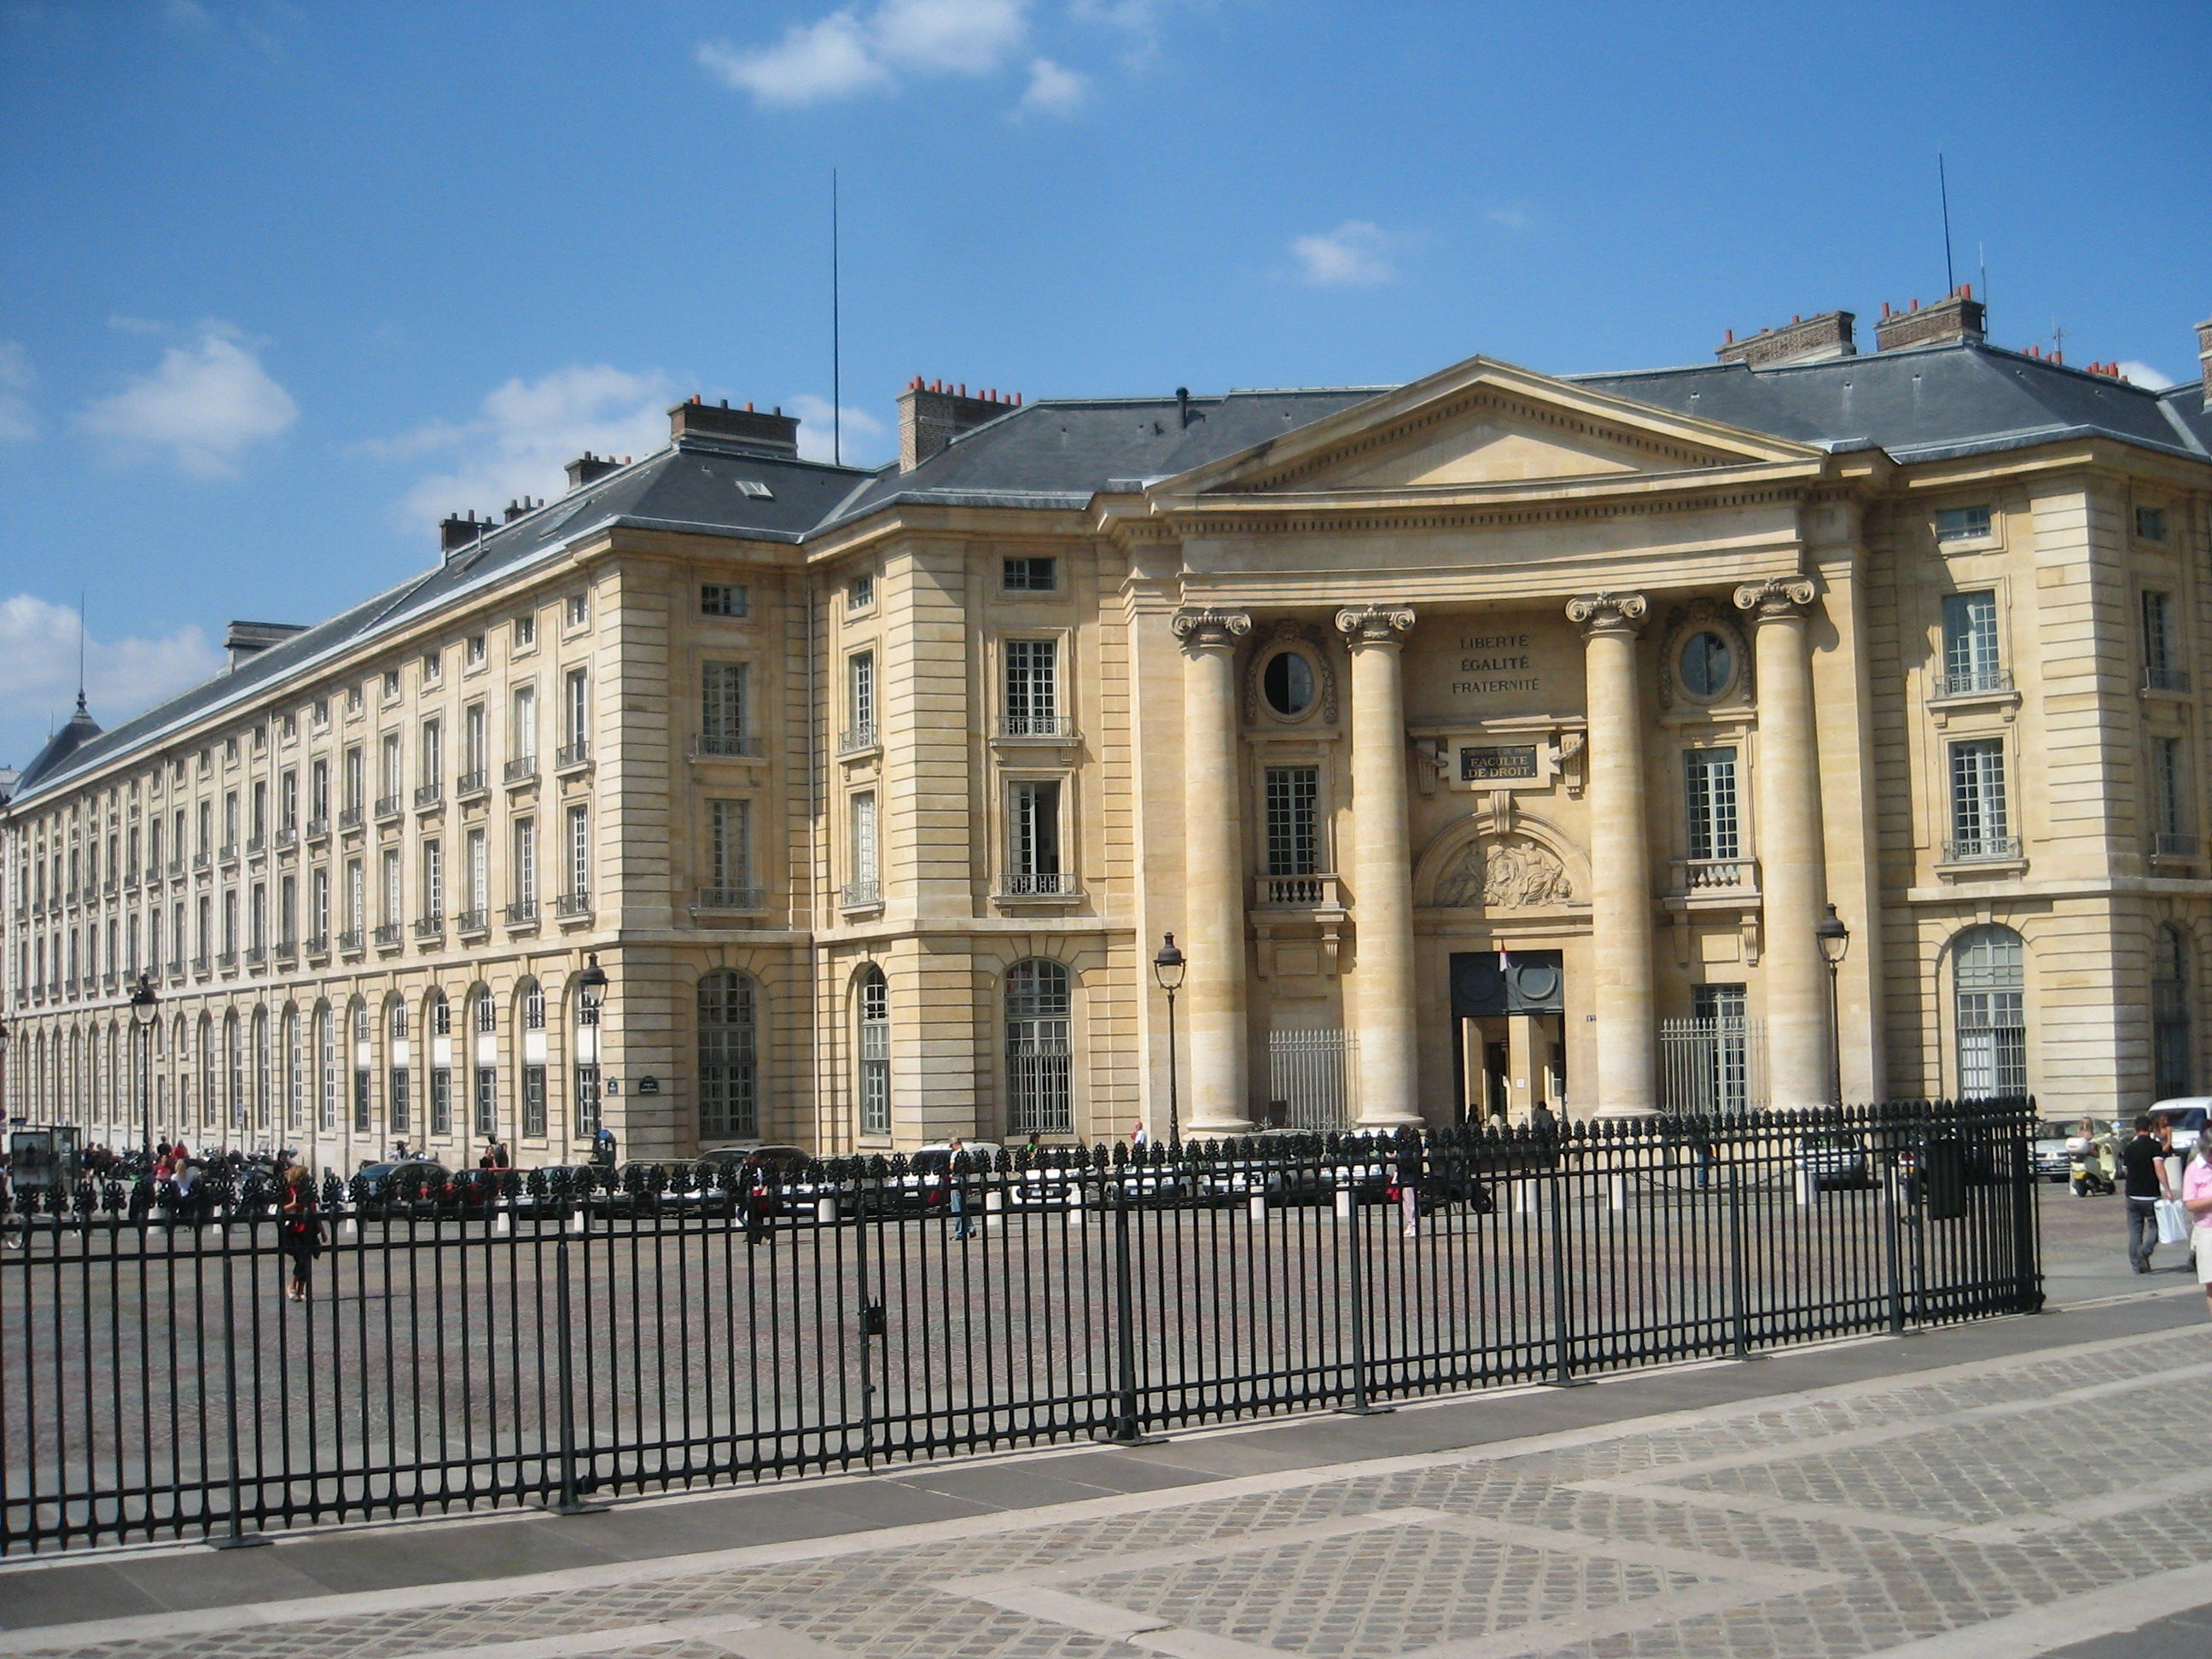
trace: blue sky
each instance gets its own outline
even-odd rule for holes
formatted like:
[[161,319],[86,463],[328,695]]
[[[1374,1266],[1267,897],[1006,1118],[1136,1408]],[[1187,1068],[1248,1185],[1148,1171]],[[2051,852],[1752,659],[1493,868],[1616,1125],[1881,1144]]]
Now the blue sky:
[[95,713],[110,722],[210,671],[228,618],[312,621],[428,563],[437,515],[556,491],[570,454],[653,447],[664,404],[691,392],[799,409],[827,442],[829,173],[843,179],[848,459],[885,459],[896,390],[915,374],[1044,396],[1400,380],[1480,351],[1559,373],[1705,361],[1723,336],[1838,306],[1871,314],[1944,289],[1934,156],[1948,154],[1961,280],[1987,255],[1993,338],[2021,346],[2063,330],[2069,360],[2116,359],[2176,380],[2197,374],[2191,324],[2212,313],[2212,8],[2197,0],[2069,5],[1324,4],[1271,0],[630,0],[629,4],[386,0],[18,0],[0,12],[0,762],[25,760],[73,696],[80,593]]

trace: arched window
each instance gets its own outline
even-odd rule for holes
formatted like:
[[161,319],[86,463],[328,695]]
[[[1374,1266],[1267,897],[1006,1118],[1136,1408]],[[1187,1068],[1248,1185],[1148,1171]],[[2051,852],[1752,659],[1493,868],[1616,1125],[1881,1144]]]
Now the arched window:
[[390,1129],[395,1137],[407,1135],[412,1129],[410,1018],[406,1001],[396,991],[388,997],[384,1014],[388,1038],[387,1105]]
[[318,1073],[318,1125],[322,1132],[335,1132],[337,1127],[342,1077],[338,1032],[334,1012],[326,1001],[319,1002],[314,1012],[315,1039]]
[[1010,1133],[1071,1133],[1073,1130],[1071,1081],[1070,1018],[1071,1007],[1070,973],[1062,963],[1034,958],[1015,964],[1006,975],[1004,993],[1006,1028],[1008,1130]]
[[[162,1123],[179,1132],[190,1121],[191,1109],[189,1096],[190,1059],[188,1024],[181,1014],[173,1022],[170,1056],[162,1076],[160,1104]],[[172,1071],[174,1077],[175,1101],[173,1115],[169,1096]]]
[[424,1031],[429,1051],[428,1057],[428,1097],[430,1133],[434,1136],[450,1136],[453,1132],[453,1043],[451,1007],[443,991],[433,988],[426,999],[423,1019]]
[[489,1140],[497,1133],[496,1105],[496,1079],[498,1072],[496,1005],[488,988],[476,992],[468,1024],[471,1030],[473,1105],[475,1133]]
[[224,1060],[228,1097],[225,1103],[231,1127],[235,1131],[242,1131],[246,1124],[246,1067],[240,1022],[235,1009],[227,1012],[223,1024]]
[[702,1146],[758,1134],[757,1053],[757,1001],[753,981],[740,972],[723,970],[707,974],[698,985],[700,1135]]
[[1990,1098],[2025,1094],[2027,1091],[2023,943],[2018,933],[1998,925],[1970,928],[1957,938],[1954,956],[1955,1002],[1960,1097],[1966,1098]]
[[865,969],[859,982],[859,1092],[861,1133],[886,1134],[890,1129],[890,1021],[888,983],[880,968],[872,964]]
[[534,978],[523,981],[517,990],[518,1024],[521,1036],[520,1099],[521,1135],[526,1139],[542,1139],[547,1134],[546,1099],[547,1044],[545,1031],[545,1006],[543,988]]
[[595,1135],[601,1126],[601,1078],[600,1056],[602,991],[580,987],[577,990],[572,1012],[570,1071],[573,1098],[572,1120],[575,1134],[580,1138]]
[[372,1094],[374,1060],[373,1016],[364,999],[356,997],[349,1006],[348,1021],[352,1042],[352,1133],[364,1138],[373,1133]]
[[198,1062],[198,1091],[200,1123],[204,1131],[216,1121],[219,1095],[217,1057],[213,1020],[204,1012],[199,1018],[195,1035]]
[[2191,1032],[2188,1008],[2188,939],[2179,928],[2168,923],[2159,927],[2154,941],[2151,984],[2154,1027],[2154,1089],[2158,1099],[2189,1095],[2192,1072]]
[[253,1073],[252,1121],[256,1131],[264,1132],[269,1128],[271,1088],[271,1063],[268,1015],[265,1008],[257,1008],[252,1014],[251,1030]]
[[297,1008],[289,1004],[283,1012],[280,1028],[280,1042],[283,1058],[283,1121],[286,1131],[296,1133],[302,1127],[305,1085],[301,1024]]

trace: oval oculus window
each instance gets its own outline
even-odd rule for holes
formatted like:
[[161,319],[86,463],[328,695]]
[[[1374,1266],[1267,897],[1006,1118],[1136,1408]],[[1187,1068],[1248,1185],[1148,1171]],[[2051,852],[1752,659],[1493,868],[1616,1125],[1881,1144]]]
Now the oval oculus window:
[[1732,649],[1728,641],[1717,632],[1706,629],[1692,635],[1684,643],[1679,660],[1679,676],[1685,690],[1693,697],[1707,700],[1719,697],[1729,688],[1734,678],[1735,666]]
[[1311,665],[1303,654],[1289,649],[1277,653],[1265,665],[1262,676],[1262,692],[1272,712],[1288,720],[1303,715],[1312,707],[1315,696],[1315,674]]

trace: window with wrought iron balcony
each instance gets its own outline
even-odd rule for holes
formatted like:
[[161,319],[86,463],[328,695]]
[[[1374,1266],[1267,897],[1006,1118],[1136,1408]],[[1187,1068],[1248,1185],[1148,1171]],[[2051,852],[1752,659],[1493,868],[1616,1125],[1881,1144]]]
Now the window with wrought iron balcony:
[[589,763],[590,746],[587,739],[580,738],[575,741],[560,747],[556,751],[554,769],[556,773],[577,769]]
[[403,812],[403,799],[398,793],[379,796],[374,804],[374,815],[379,821],[389,821],[401,817]]
[[343,953],[358,953],[363,950],[365,942],[363,930],[358,927],[341,931],[337,936],[337,948]]
[[443,792],[441,781],[434,781],[416,787],[413,796],[413,804],[417,810],[436,806],[441,803]]
[[592,912],[591,896],[588,892],[579,890],[557,895],[555,901],[555,915],[561,919],[573,919],[587,916]]
[[480,935],[489,931],[489,910],[483,908],[472,908],[456,913],[454,921],[457,933],[462,935]]
[[879,746],[877,727],[871,722],[842,732],[838,742],[838,751],[841,756],[848,756],[871,750]]
[[533,925],[539,920],[539,906],[536,899],[522,899],[511,902],[504,908],[504,921],[510,927]]
[[401,944],[403,930],[400,923],[395,921],[379,924],[374,930],[374,942],[379,949],[398,948]]
[[711,886],[700,889],[697,902],[699,908],[740,911],[759,910],[765,908],[764,890],[757,885]]
[[485,793],[489,789],[488,772],[482,768],[460,774],[456,781],[456,795],[464,799]]
[[535,781],[538,775],[538,757],[533,753],[514,757],[506,763],[503,770],[503,781],[509,785]]
[[326,841],[332,829],[328,817],[314,816],[308,818],[306,824],[306,836],[311,842]]
[[360,830],[363,823],[363,810],[357,805],[343,807],[338,816],[338,827],[343,831]]
[[849,909],[871,908],[882,902],[879,879],[867,878],[846,883],[841,890],[841,908]]
[[428,915],[416,919],[413,925],[415,936],[419,940],[435,940],[442,936],[444,926],[442,918],[436,915]]

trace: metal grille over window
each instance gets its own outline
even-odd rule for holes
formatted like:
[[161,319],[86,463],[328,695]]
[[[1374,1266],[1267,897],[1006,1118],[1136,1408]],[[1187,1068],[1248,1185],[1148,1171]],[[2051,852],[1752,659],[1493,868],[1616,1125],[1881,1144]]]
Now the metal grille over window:
[[756,1007],[754,983],[744,974],[723,969],[706,975],[698,987],[699,1080],[702,1143],[709,1146],[718,1140],[750,1137],[758,1133]]
[[890,1129],[889,1079],[890,1061],[890,1032],[888,984],[879,968],[870,967],[860,983],[859,1030],[859,1086],[860,1130],[863,1134],[886,1134]]
[[1944,601],[1945,669],[1942,694],[1954,696],[2010,689],[2010,677],[2000,663],[1996,593],[1990,591],[1948,595]]
[[1989,739],[1954,744],[1951,750],[1953,839],[1946,845],[1947,862],[2016,858],[2020,843],[2009,835],[2002,740]]
[[1011,738],[1061,736],[1059,709],[1056,641],[1015,640],[1005,642],[1005,707],[1001,735]]
[[1985,926],[1971,929],[1960,936],[1954,949],[1955,1008],[1960,1095],[1966,1099],[1983,1099],[2024,1094],[2027,1087],[2024,1002],[2024,949],[2021,935],[2002,926]]
[[1073,1128],[1070,1031],[1071,1002],[1070,975],[1063,964],[1044,959],[1019,963],[1008,971],[1005,988],[1008,1077],[1008,1132],[1014,1133],[1071,1133]]
[[1692,988],[1692,1018],[1661,1022],[1661,1047],[1665,1109],[1671,1114],[1708,1116],[1739,1114],[1766,1106],[1764,1026],[1747,1017],[1746,986],[1740,983],[1712,983]]

